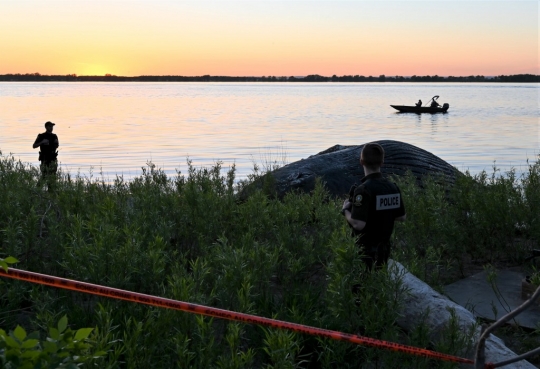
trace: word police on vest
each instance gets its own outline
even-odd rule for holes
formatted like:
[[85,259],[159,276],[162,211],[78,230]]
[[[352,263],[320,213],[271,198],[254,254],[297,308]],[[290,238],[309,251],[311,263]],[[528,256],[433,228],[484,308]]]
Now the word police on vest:
[[376,210],[381,210],[396,209],[400,207],[400,194],[398,193],[399,194],[378,195],[376,198]]

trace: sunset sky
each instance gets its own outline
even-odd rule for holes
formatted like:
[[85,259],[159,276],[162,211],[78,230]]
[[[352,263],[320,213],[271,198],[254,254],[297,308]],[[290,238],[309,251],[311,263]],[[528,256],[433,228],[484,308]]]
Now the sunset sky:
[[523,73],[539,74],[539,1],[293,1],[252,1],[106,0],[0,0],[0,74],[23,73],[95,75],[111,74],[129,76],[148,75],[184,75],[299,76],[311,74],[332,75],[435,75],[446,76],[518,74]]

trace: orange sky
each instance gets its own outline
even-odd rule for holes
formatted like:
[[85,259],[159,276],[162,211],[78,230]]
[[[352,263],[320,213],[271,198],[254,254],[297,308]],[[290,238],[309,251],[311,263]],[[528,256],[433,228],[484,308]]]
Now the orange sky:
[[107,1],[65,0],[2,0],[0,4],[0,74],[21,73],[100,75],[107,73],[119,75],[255,75],[298,76],[310,74],[333,75],[357,74],[364,75],[491,75],[529,73],[539,74],[539,7],[537,1],[326,1],[233,1],[111,0]]

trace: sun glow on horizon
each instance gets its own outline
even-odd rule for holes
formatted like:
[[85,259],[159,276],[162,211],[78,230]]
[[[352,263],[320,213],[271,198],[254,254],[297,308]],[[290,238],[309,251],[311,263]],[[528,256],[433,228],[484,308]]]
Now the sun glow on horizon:
[[208,1],[136,0],[86,1],[48,0],[46,5],[36,0],[19,0],[15,2],[0,2],[0,13],[4,16],[0,26],[0,33],[11,36],[0,38],[0,74],[21,73],[136,76],[141,75],[175,75],[284,76],[318,74],[323,75],[461,75],[540,74],[538,39],[539,6],[537,1],[331,1]]
[[80,67],[76,69],[75,74],[79,75],[80,76],[103,76],[109,74],[113,75],[116,73],[112,73],[110,68],[106,66],[94,64],[84,63],[78,63]]

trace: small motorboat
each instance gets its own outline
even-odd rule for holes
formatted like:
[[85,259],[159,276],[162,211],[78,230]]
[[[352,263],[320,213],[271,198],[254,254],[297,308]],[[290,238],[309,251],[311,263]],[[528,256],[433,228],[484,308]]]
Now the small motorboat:
[[449,103],[445,103],[441,106],[437,101],[440,96],[436,95],[427,103],[429,104],[422,105],[420,100],[418,104],[413,106],[397,105],[389,105],[400,112],[424,113],[446,113],[449,107]]

